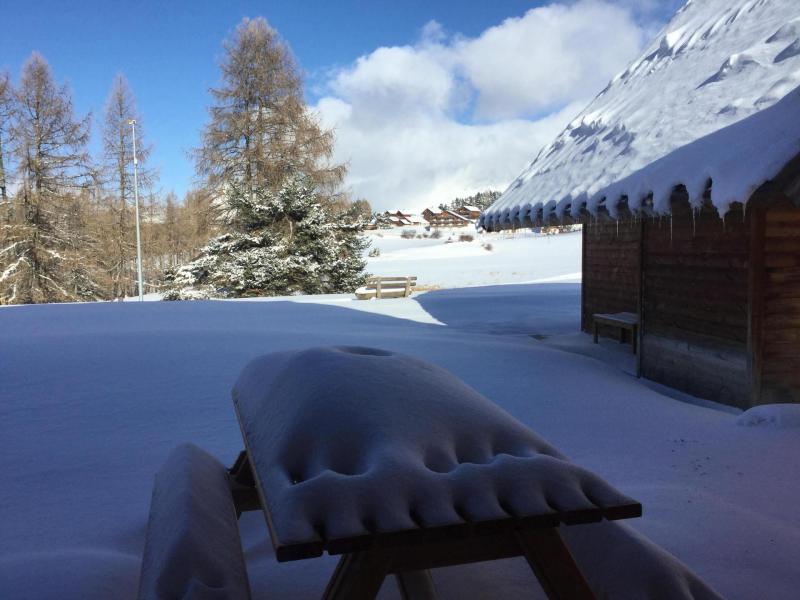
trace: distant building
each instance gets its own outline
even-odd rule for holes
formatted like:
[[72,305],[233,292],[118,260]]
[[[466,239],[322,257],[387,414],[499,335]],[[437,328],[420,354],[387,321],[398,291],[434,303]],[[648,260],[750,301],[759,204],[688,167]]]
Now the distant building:
[[450,210],[446,210],[427,208],[422,212],[422,217],[433,227],[465,227],[473,224],[470,219],[455,212]]
[[455,212],[458,214],[471,220],[477,220],[480,216],[482,211],[479,207],[471,205],[466,205],[456,209]]
[[401,227],[418,226],[423,224],[423,219],[421,216],[410,211],[399,209],[401,210],[387,211],[383,214],[391,223],[393,225],[397,227]]

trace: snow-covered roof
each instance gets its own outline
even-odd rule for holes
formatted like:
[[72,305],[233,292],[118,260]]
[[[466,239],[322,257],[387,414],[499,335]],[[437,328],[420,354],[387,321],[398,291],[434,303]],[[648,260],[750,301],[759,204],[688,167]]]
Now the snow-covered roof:
[[478,207],[473,205],[466,205],[462,207],[462,208],[468,211],[473,212],[479,212],[482,210]]
[[461,215],[454,211],[450,210],[445,210],[447,211],[443,211],[444,213],[460,220],[468,221],[470,220],[462,215]]
[[594,100],[553,142],[541,150],[534,160],[480,219],[484,227],[500,227],[539,209],[562,217],[567,209],[576,217],[584,205],[593,213],[604,198],[613,215],[617,200],[626,196],[631,209],[639,208],[643,199],[652,193],[655,211],[669,213],[669,200],[675,185],[684,184],[694,206],[700,204],[709,179],[713,181],[711,200],[723,215],[733,201],[745,202],[759,185],[774,176],[800,149],[800,4],[797,0],[689,0],[647,49],[626,70],[616,76]]

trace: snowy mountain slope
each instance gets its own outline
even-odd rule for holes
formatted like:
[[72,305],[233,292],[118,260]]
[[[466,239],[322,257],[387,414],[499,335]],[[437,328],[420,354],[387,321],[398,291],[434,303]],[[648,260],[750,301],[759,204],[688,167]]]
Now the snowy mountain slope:
[[[571,204],[575,215],[583,199],[592,212],[602,198],[616,199],[626,194],[633,209],[652,191],[656,210],[666,211],[670,192],[677,183],[686,184],[691,200],[697,203],[709,177],[713,179],[712,202],[724,213],[732,200],[746,201],[752,190],[777,172],[800,148],[800,94],[790,93],[800,86],[800,2],[796,0],[689,0],[640,57],[614,79],[576,119],[538,156],[481,218],[489,226],[513,218],[530,207],[554,208],[559,215]],[[710,138],[701,156],[691,154],[672,161],[669,169],[650,171],[647,166],[702,138]],[[735,139],[713,139],[710,135],[771,107],[770,115],[755,126],[742,128]],[[737,175],[722,193],[718,184],[731,175]]]

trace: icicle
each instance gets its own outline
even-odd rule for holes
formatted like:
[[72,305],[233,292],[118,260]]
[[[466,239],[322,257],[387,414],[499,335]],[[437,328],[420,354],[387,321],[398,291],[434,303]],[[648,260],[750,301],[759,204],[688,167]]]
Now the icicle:
[[696,236],[696,213],[699,210],[693,207],[691,212],[692,214],[693,234],[693,238],[697,237]]
[[673,216],[671,212],[669,216],[670,236],[670,244],[672,244],[673,238]]
[[616,227],[616,236],[618,239],[619,235],[619,220],[617,219],[615,219]]

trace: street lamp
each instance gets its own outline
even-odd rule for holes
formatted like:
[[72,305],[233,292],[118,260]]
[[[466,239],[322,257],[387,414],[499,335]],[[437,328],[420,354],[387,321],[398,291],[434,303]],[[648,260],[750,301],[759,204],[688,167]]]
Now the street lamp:
[[136,120],[131,118],[128,122],[132,129],[133,151],[134,179],[135,212],[136,228],[137,261],[138,289],[139,301],[143,301],[143,286],[142,263],[141,250],[140,225],[138,187],[138,177],[137,168],[138,162],[136,152],[136,141],[135,130]]

